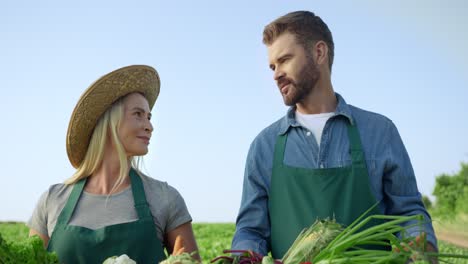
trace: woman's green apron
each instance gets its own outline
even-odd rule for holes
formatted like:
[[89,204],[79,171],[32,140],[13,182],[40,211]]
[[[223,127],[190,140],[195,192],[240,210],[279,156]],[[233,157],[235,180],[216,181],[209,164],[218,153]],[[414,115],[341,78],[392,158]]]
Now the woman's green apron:
[[[376,204],[376,200],[370,189],[369,178],[364,155],[358,131],[355,125],[348,124],[348,133],[350,145],[350,151],[352,162],[351,166],[335,168],[310,169],[291,167],[283,164],[285,148],[287,139],[287,133],[278,137],[275,148],[272,177],[271,181],[269,203],[269,211],[271,227],[271,251],[274,258],[281,259],[300,232],[311,225],[316,219],[335,218],[337,222],[346,225],[350,224],[363,213]],[[377,207],[370,214],[379,214]]]
[[158,263],[163,260],[165,256],[162,245],[157,236],[155,225],[146,198],[142,182],[140,178],[133,169],[130,172],[131,184],[135,207],[139,218],[137,221],[112,225],[94,230],[83,227],[68,225],[70,219],[73,213],[86,182],[86,178],[75,184],[68,200],[60,215],[48,245],[48,250],[57,252],[60,263],[72,264],[75,263],[101,263],[108,257],[126,254],[138,263]]

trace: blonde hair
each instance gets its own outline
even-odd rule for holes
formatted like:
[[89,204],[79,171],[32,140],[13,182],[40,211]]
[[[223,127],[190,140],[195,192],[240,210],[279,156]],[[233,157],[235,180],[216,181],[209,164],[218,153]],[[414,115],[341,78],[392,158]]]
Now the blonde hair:
[[[116,101],[112,105],[99,119],[93,131],[85,157],[73,175],[63,183],[68,184],[73,184],[82,179],[89,177],[99,169],[102,164],[104,157],[104,152],[106,144],[113,143],[119,160],[120,167],[119,176],[110,193],[121,185],[128,175],[130,160],[131,167],[135,169],[139,175],[140,171],[139,169],[140,157],[132,157],[129,159],[121,142],[119,139],[117,131],[124,114],[124,101],[127,96],[123,96]],[[111,142],[107,142],[110,137]]]

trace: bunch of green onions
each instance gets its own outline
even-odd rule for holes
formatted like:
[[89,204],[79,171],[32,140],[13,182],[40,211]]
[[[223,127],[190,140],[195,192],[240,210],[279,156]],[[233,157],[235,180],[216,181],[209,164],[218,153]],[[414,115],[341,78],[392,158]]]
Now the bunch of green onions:
[[[413,238],[399,238],[394,234],[399,233],[403,236],[404,232],[408,227],[400,225],[409,221],[417,221],[420,225],[424,218],[420,215],[404,216],[374,215],[368,217],[362,221],[360,217],[346,228],[312,259],[312,263],[358,263],[405,263],[412,257],[416,260],[426,260],[428,256],[423,255],[430,253],[415,252],[409,244]],[[383,220],[384,222],[366,229],[362,228],[373,220]],[[380,246],[388,249],[367,249],[364,247],[369,245]],[[398,252],[390,249],[399,248]],[[423,241],[423,248],[425,248],[425,241]]]
[[[415,238],[409,237],[405,238],[404,235],[407,228],[422,224],[424,220],[423,215],[405,216],[375,215],[365,217],[373,209],[371,208],[352,223],[349,227],[344,228],[333,220],[325,220],[317,221],[310,227],[302,231],[282,259],[282,264],[291,264],[306,263],[323,264],[332,263],[336,264],[343,263],[354,263],[358,264],[375,263],[388,263],[403,264],[412,261],[419,263],[431,263],[430,261],[435,258],[463,258],[468,259],[468,256],[462,255],[445,254],[434,252],[426,252],[426,242],[424,237],[420,244],[422,244],[422,249],[412,246],[416,243]],[[370,222],[377,220],[383,222],[368,228],[364,227]],[[386,249],[368,249],[367,246],[379,246]],[[401,225],[410,221],[416,222],[406,226]],[[398,238],[395,234],[400,233],[402,238]]]

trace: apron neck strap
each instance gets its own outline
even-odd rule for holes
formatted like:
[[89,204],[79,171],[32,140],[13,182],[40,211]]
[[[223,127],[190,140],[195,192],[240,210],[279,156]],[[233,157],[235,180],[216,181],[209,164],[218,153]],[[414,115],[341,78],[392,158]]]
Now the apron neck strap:
[[[361,138],[360,140],[359,132],[356,126],[349,123],[347,123],[347,127],[349,142],[349,149],[353,165],[356,166],[366,166],[365,162],[364,153],[362,149]],[[278,135],[274,152],[274,161],[273,166],[280,166],[283,164],[285,148],[287,140],[287,133],[284,134],[279,136]]]
[[359,132],[356,125],[353,125],[348,123],[347,126],[348,134],[350,149],[350,153],[353,165],[365,166],[365,160],[360,137]]
[[141,219],[148,218],[152,218],[152,216],[146,198],[141,178],[133,168],[130,169],[130,174],[131,184],[134,201],[134,206],[138,214],[140,220]]
[[76,183],[74,185],[71,193],[68,199],[66,204],[58,218],[57,223],[57,225],[67,225],[73,213],[75,208],[83,189],[87,179],[86,178],[80,180]]
[[283,163],[284,157],[285,148],[287,139],[287,131],[286,133],[277,137],[276,143],[274,151],[274,157],[273,168],[281,167]]
[[[134,205],[135,209],[138,213],[139,219],[150,218],[152,217],[146,197],[141,179],[133,168],[130,168],[130,174],[131,184],[134,201]],[[87,178],[81,180],[74,184],[72,191],[62,211],[57,220],[57,225],[67,225],[74,211],[85,185]]]

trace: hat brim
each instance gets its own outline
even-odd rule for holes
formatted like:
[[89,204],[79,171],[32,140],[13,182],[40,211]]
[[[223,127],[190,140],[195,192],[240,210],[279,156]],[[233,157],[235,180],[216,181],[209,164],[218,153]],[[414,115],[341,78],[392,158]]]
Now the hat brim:
[[86,154],[89,145],[90,139],[98,120],[107,109],[116,101],[120,98],[131,93],[137,92],[143,94],[148,101],[150,109],[152,109],[160,91],[160,81],[158,73],[154,68],[144,65],[133,65],[118,69],[105,75],[97,80],[83,93],[73,111],[69,123],[66,141],[67,153],[70,161],[73,167],[78,168],[82,162]]

